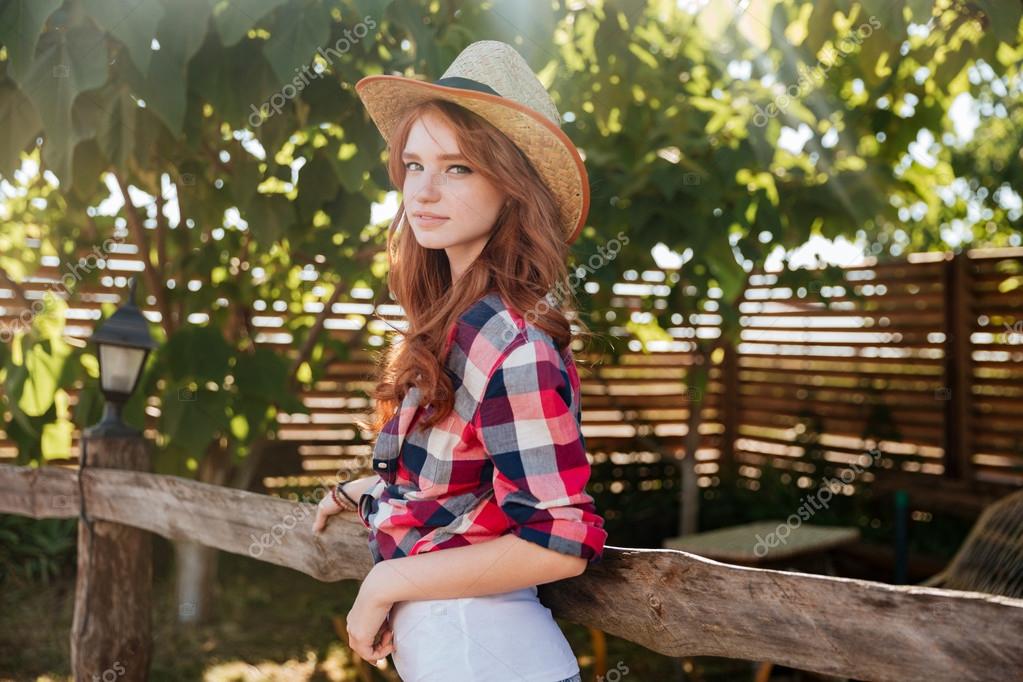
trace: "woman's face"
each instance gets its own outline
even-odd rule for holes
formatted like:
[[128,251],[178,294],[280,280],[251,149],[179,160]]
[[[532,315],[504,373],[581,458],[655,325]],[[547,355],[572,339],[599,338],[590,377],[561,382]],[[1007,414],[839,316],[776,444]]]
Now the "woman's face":
[[417,242],[425,248],[446,250],[454,282],[480,253],[492,230],[506,197],[502,191],[485,178],[460,155],[454,132],[446,120],[433,112],[426,112],[411,128],[402,156],[406,174],[403,187],[405,211]]

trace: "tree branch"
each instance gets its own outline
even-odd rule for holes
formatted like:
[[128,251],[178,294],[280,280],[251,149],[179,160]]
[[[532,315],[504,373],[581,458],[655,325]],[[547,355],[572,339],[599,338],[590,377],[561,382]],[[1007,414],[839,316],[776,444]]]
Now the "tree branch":
[[113,174],[117,182],[123,198],[125,215],[131,234],[142,254],[143,262],[145,266],[143,274],[146,279],[148,287],[156,299],[161,315],[161,324],[168,339],[173,333],[175,326],[167,298],[165,286],[160,274],[151,259],[149,240],[137,208],[131,201],[127,184],[115,171]]
[[331,313],[333,305],[340,299],[342,288],[340,281],[336,285],[330,298],[318,315],[316,320],[303,343],[298,355],[294,361],[289,373],[289,382],[294,389],[297,373],[301,365],[307,360],[320,336],[324,327],[327,318]]
[[14,292],[14,298],[26,308],[31,308],[31,303],[28,299],[24,287],[20,284],[14,281],[6,271],[0,266],[0,279],[7,283]]
[[156,267],[161,280],[166,282],[165,269],[167,263],[166,240],[166,233],[169,228],[166,217],[164,214],[165,201],[162,192],[156,196],[157,209],[157,223],[156,238],[157,260]]

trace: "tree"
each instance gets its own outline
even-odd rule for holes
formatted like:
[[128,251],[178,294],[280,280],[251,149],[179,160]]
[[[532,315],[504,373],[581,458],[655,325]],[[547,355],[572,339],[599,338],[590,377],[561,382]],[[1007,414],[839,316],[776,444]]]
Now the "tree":
[[[379,281],[379,226],[368,225],[369,207],[387,185],[379,159],[382,144],[349,88],[352,75],[379,69],[386,36],[366,39],[375,24],[366,9],[346,3],[236,3],[143,1],[128,9],[114,1],[27,2],[17,0],[0,3],[0,42],[6,47],[0,73],[0,115],[5,133],[0,153],[0,172],[26,192],[9,200],[1,266],[7,280],[19,283],[49,259],[59,262],[62,284],[38,307],[9,328],[4,339],[7,432],[18,441],[21,461],[69,455],[73,423],[81,428],[97,418],[96,359],[89,350],[71,347],[64,339],[62,308],[87,285],[110,275],[109,263],[122,252],[141,255],[147,303],[159,311],[157,336],[163,341],[128,412],[140,426],[147,402],[159,411],[157,470],[219,484],[246,486],[276,428],[277,412],[307,412],[296,391],[315,380],[333,359],[347,357],[349,345],[323,333],[323,320],[335,303],[353,300],[351,291]],[[179,590],[183,619],[203,619],[208,613],[214,554],[205,548],[178,542],[179,558]],[[265,300],[288,304],[279,331],[288,342],[260,343],[252,320]],[[67,407],[67,388],[83,388],[74,416]]]
[[[740,304],[749,279],[778,247],[788,253],[812,236],[865,238],[876,255],[883,248],[947,249],[940,230],[941,189],[959,173],[972,173],[973,149],[961,150],[953,170],[953,150],[942,146],[930,168],[911,158],[907,150],[923,130],[951,131],[948,111],[954,99],[970,88],[969,69],[983,63],[994,79],[1015,84],[1018,102],[1022,2],[790,1],[751,3],[711,2],[695,15],[671,10],[674,4],[610,0],[573,16],[564,31],[562,52],[567,62],[553,86],[574,109],[569,135],[586,153],[594,191],[590,221],[579,250],[593,250],[598,242],[624,228],[632,241],[610,267],[593,277],[600,289],[589,293],[590,322],[601,326],[614,308],[643,341],[672,339],[664,330],[681,327],[694,360],[686,379],[690,400],[682,486],[681,533],[696,531],[698,498],[693,469],[710,366],[721,364],[740,338]],[[682,256],[684,265],[667,273],[664,295],[637,299],[613,294],[612,285],[625,273],[653,269],[652,250],[661,245]],[[840,268],[828,268],[818,274],[786,269],[777,282],[812,299],[821,286],[841,282]],[[1019,212],[1011,220],[999,221],[981,237],[994,244],[1019,230]],[[717,317],[720,336],[702,339],[693,332],[707,316]],[[980,180],[979,186],[990,187],[1015,177],[1006,172],[1018,159]],[[924,217],[909,224],[898,209],[919,202],[927,208]],[[806,133],[796,152],[780,143],[783,133]],[[986,154],[1013,155],[1018,145],[996,151],[978,138]],[[1012,140],[1010,120],[996,122]],[[968,208],[961,204],[952,210],[962,216]]]

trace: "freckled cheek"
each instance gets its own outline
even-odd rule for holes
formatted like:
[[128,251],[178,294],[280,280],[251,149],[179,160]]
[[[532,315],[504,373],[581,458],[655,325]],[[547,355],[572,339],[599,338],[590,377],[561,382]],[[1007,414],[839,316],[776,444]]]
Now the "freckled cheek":
[[466,183],[457,187],[449,187],[447,194],[453,211],[472,217],[477,220],[496,217],[500,202],[486,188]]
[[409,203],[412,198],[421,190],[422,183],[411,177],[409,177],[404,183],[402,187],[403,194],[404,194],[406,203]]

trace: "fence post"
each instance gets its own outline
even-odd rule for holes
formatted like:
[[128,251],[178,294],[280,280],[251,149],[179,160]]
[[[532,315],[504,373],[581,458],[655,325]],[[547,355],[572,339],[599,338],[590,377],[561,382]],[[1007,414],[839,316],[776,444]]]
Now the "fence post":
[[738,431],[738,419],[740,407],[740,398],[738,382],[738,361],[736,344],[732,341],[728,341],[723,345],[724,355],[721,371],[722,393],[720,406],[723,429],[719,465],[722,469],[735,466],[734,449]]
[[71,667],[75,682],[113,680],[120,682],[148,680],[152,653],[151,626],[152,580],[153,574],[151,533],[130,526],[91,518],[90,509],[103,505],[102,501],[90,497],[84,474],[89,468],[106,468],[151,472],[151,456],[148,441],[141,436],[95,436],[86,431],[81,438],[82,453],[79,480],[82,516],[78,528],[78,550],[75,601],[71,635]]
[[942,396],[945,400],[944,464],[946,477],[955,479],[973,481],[972,446],[970,419],[973,399],[971,390],[972,378],[971,328],[973,316],[971,304],[972,292],[971,264],[965,250],[945,261],[944,280],[945,328],[944,389]]

